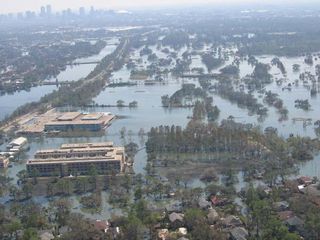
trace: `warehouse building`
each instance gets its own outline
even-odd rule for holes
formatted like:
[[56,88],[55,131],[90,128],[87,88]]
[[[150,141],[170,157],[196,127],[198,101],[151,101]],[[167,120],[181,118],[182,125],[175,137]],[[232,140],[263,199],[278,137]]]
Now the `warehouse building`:
[[69,131],[100,131],[107,127],[110,124],[114,117],[114,115],[107,113],[95,113],[85,114],[78,112],[68,112],[63,114],[55,119],[44,124],[44,131],[49,132],[56,131],[60,131],[64,132]]
[[72,131],[100,131],[106,128],[111,125],[111,123],[115,117],[114,115],[108,112],[85,113],[79,112],[61,112],[56,109],[52,109],[44,113],[37,115],[33,115],[25,120],[20,126],[19,130],[17,132],[18,134],[31,135],[40,135],[45,132],[50,133],[56,133]]

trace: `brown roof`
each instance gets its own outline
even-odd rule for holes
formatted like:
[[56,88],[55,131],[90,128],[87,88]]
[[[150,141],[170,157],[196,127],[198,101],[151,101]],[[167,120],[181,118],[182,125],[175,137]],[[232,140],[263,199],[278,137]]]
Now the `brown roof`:
[[184,214],[178,213],[173,212],[173,213],[170,214],[169,217],[170,222],[181,221],[183,221],[184,218]]
[[294,213],[291,211],[281,211],[283,212],[278,212],[279,219],[282,221],[286,220],[294,216]]
[[109,224],[110,225],[108,221],[96,220],[94,223],[94,227],[99,230],[104,231],[109,228]]
[[73,120],[79,116],[80,115],[82,114],[79,112],[67,112],[65,113],[64,113],[60,116],[57,118],[57,120],[62,121],[69,121]]
[[84,143],[68,144],[62,144],[60,148],[62,149],[66,149],[73,148],[71,149],[78,148],[94,148],[111,147],[113,146],[113,142],[101,142],[97,143]]

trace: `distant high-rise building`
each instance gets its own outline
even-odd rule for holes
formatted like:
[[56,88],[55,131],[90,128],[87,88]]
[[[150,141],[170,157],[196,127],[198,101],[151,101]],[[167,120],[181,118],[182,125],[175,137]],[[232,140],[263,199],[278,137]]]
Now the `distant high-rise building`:
[[93,6],[91,6],[90,11],[90,15],[93,15],[95,11]]
[[35,12],[30,11],[26,11],[25,14],[26,19],[31,19],[35,17]]
[[72,11],[69,7],[67,10],[67,15],[70,16],[72,15]]
[[46,15],[50,16],[52,13],[52,9],[51,5],[47,5],[46,8]]
[[84,7],[80,7],[79,10],[79,14],[80,16],[84,16],[85,14],[85,8]]
[[17,13],[17,18],[21,20],[22,18],[23,20],[23,14],[24,13],[21,12]]
[[46,15],[46,8],[43,6],[41,6],[40,11],[40,16],[43,17]]
[[14,14],[12,13],[8,13],[7,16],[8,19],[10,20],[14,18]]

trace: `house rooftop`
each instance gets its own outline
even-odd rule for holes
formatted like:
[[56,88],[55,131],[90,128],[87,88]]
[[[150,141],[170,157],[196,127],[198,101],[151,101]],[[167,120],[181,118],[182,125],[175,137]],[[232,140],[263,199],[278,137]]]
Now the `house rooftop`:
[[304,223],[299,217],[295,216],[293,217],[292,217],[286,220],[286,223],[290,226],[295,226],[295,227],[304,225]]
[[294,216],[294,215],[293,211],[280,211],[282,212],[278,212],[279,219],[283,221],[288,219]]
[[75,119],[76,118],[82,114],[79,112],[67,112],[65,113],[64,113],[58,117],[57,118],[58,121],[71,121]]
[[241,227],[237,227],[232,229],[231,229],[230,233],[232,237],[232,239],[237,240],[245,240],[247,239],[249,235],[248,236],[248,232],[245,228]]
[[222,221],[224,225],[228,227],[231,226],[241,226],[242,224],[242,223],[239,217],[232,215],[231,215],[227,216],[227,217],[222,220],[224,221]]
[[170,222],[181,221],[183,221],[184,218],[184,214],[178,213],[173,212],[173,213],[170,214],[169,217]]
[[98,148],[113,147],[113,142],[101,142],[99,143],[84,143],[68,144],[62,144],[60,148],[63,149],[67,149],[84,148]]
[[303,194],[307,194],[313,197],[320,197],[320,190],[318,189],[318,185],[316,184],[313,184],[309,185],[301,189],[300,188],[300,192],[305,193]]

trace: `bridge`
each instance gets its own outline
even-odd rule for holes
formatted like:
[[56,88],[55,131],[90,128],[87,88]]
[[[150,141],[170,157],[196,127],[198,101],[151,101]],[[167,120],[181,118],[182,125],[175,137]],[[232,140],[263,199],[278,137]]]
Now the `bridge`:
[[94,64],[98,64],[101,62],[99,61],[90,61],[86,62],[78,62],[68,63],[67,65],[71,66],[70,65],[72,66],[73,65],[79,65]]
[[73,81],[52,81],[48,82],[41,82],[42,85],[65,85],[70,83]]
[[183,74],[179,76],[182,78],[214,78],[220,76],[219,74]]
[[307,122],[311,122],[312,120],[312,118],[308,118],[296,117],[297,118],[293,118],[291,119],[295,122],[298,121]]
[[301,118],[292,118],[293,123],[295,123],[297,121],[303,122],[303,126],[304,128],[312,124],[312,119],[310,118],[305,118],[299,117]]

